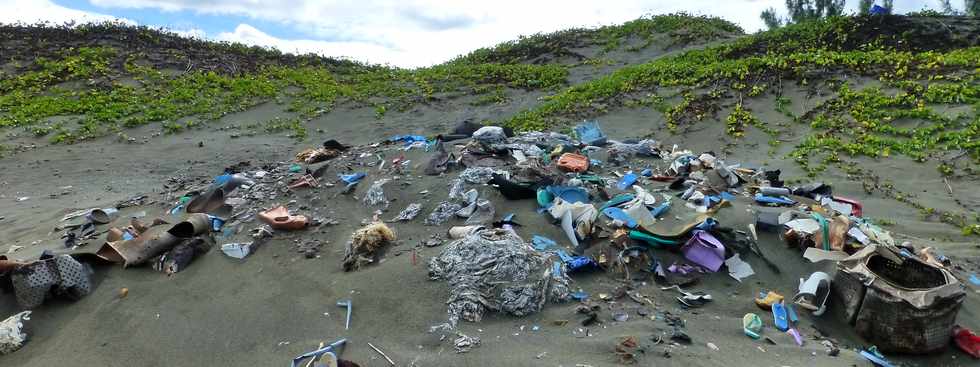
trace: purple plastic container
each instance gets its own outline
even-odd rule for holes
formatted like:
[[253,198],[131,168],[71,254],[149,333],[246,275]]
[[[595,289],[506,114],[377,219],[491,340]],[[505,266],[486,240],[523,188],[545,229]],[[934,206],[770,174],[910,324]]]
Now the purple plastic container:
[[719,269],[724,262],[725,249],[719,240],[706,231],[700,230],[693,230],[691,238],[681,249],[686,259],[699,265],[710,271],[715,272]]

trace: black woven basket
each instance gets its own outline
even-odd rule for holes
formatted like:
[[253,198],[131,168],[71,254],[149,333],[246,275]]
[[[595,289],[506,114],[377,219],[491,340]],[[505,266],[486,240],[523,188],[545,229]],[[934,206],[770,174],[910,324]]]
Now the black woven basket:
[[838,315],[846,322],[853,325],[864,299],[866,291],[866,287],[857,276],[842,269],[838,269],[831,285],[832,296],[830,309],[833,314]]
[[[963,295],[951,298],[940,299],[923,309],[917,308],[895,295],[874,286],[863,287],[864,295],[859,303],[854,323],[857,333],[884,352],[907,353],[928,353],[941,350],[948,345],[957,313],[963,302]],[[911,290],[926,290],[947,284],[948,280],[942,271],[911,257],[900,264],[878,255],[872,255],[864,263],[870,271],[880,279],[897,288]],[[851,289],[855,284],[847,284],[847,280],[843,280],[841,287]]]
[[855,323],[855,329],[857,333],[884,352],[899,353],[928,353],[940,351],[949,344],[952,330],[958,311],[962,304],[962,298],[941,300],[924,309],[917,309],[903,300],[895,298],[888,294],[869,287]]
[[905,261],[901,263],[896,263],[883,256],[877,255],[873,255],[867,258],[866,265],[869,270],[879,277],[900,288],[924,290],[941,286],[946,284],[947,280],[943,272],[936,268],[928,265],[916,258],[909,258]]

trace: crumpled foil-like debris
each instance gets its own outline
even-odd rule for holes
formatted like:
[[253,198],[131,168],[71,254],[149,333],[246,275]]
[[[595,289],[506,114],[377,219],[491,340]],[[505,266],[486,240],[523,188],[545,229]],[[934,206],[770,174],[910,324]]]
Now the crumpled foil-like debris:
[[382,204],[387,207],[389,203],[389,201],[386,197],[383,189],[383,185],[390,181],[389,179],[381,179],[373,182],[371,186],[363,198],[363,202],[368,205],[373,206],[377,205]]
[[463,207],[461,205],[446,201],[440,203],[430,214],[423,224],[431,226],[443,224],[447,221],[458,211]]
[[532,131],[530,132],[522,133],[508,140],[508,143],[515,144],[529,144],[541,146],[552,146],[562,145],[575,146],[576,142],[570,137],[564,134],[553,132],[544,132]]
[[413,220],[421,211],[422,207],[421,203],[411,203],[395,217],[392,221],[395,222],[405,222]]
[[468,183],[475,184],[484,184],[491,180],[493,175],[497,171],[492,168],[486,167],[473,167],[465,169],[458,177]]
[[608,156],[610,161],[618,164],[625,162],[626,159],[636,156],[656,157],[660,156],[660,142],[650,139],[645,139],[635,143],[626,143],[615,141],[611,141],[607,147]]
[[492,202],[490,200],[482,199],[475,203],[476,205],[474,212],[469,216],[465,223],[466,225],[488,224],[493,221],[495,213],[495,209]]
[[465,182],[461,179],[455,179],[450,182],[450,187],[448,197],[451,201],[463,203],[468,202],[465,194],[466,190]]
[[470,351],[474,347],[479,345],[481,341],[479,337],[473,336],[469,336],[461,333],[457,333],[457,337],[454,341],[454,349],[456,353],[464,353]]
[[517,316],[524,316],[541,310],[547,301],[557,302],[569,299],[568,277],[563,266],[548,254],[537,252],[511,231],[497,229],[480,231],[458,240],[447,246],[439,256],[432,259],[429,264],[429,277],[433,280],[444,280],[449,284],[448,315],[449,326],[454,327],[460,319],[478,323],[488,310],[505,312]]

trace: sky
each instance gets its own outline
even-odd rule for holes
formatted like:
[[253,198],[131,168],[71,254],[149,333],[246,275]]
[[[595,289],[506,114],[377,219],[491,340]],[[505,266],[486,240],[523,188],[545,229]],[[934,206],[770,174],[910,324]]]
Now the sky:
[[[784,0],[491,0],[282,0],[278,1],[256,0],[0,0],[0,23],[72,22],[79,23],[113,20],[167,29],[187,36],[270,47],[292,53],[310,53],[402,67],[421,67],[440,63],[476,49],[515,39],[519,36],[577,27],[592,27],[621,23],[646,15],[685,11],[693,14],[717,16],[737,24],[748,32],[755,32],[764,27],[758,15],[769,6],[784,12]],[[939,7],[939,0],[895,0],[896,13]],[[857,0],[847,0],[850,12],[856,11]],[[962,1],[953,0],[954,5],[962,7]]]

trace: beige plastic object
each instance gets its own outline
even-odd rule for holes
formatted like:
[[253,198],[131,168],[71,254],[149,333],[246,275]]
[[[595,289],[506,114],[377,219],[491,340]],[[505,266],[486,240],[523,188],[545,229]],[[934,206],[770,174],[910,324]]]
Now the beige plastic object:
[[123,237],[123,231],[118,228],[113,227],[108,230],[106,240],[108,242],[113,242],[121,240]]
[[448,230],[448,234],[450,238],[454,239],[458,239],[463,238],[469,235],[477,232],[485,228],[484,226],[480,225],[472,225],[468,226],[456,226],[452,227]]
[[268,224],[275,229],[280,229],[293,230],[305,228],[308,222],[307,216],[299,215],[290,215],[288,209],[283,206],[279,206],[260,213],[258,215],[259,219]]

